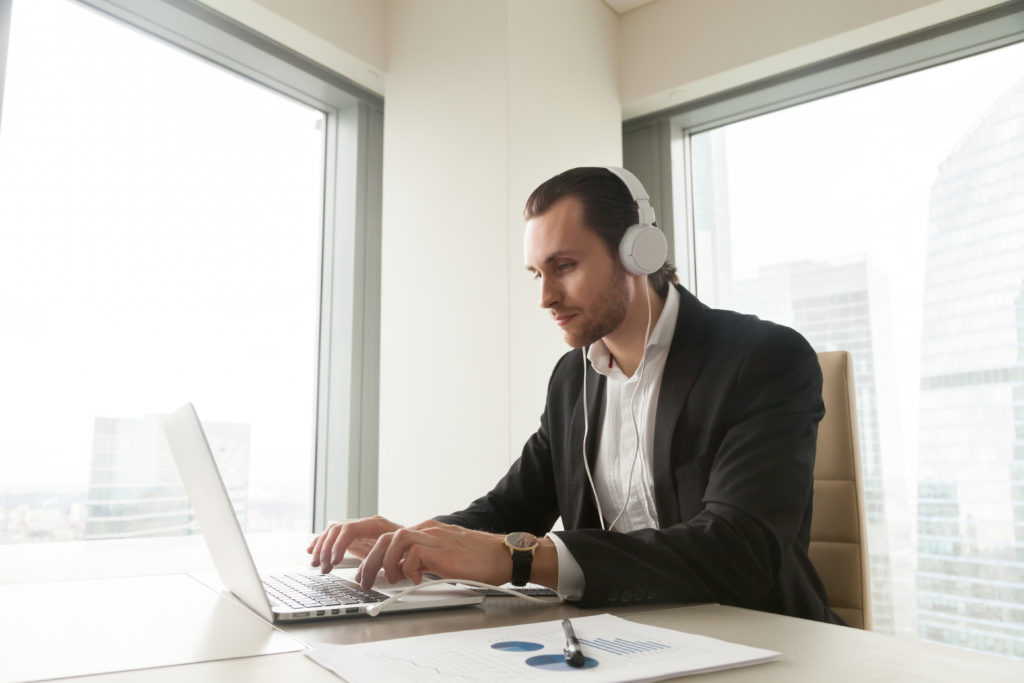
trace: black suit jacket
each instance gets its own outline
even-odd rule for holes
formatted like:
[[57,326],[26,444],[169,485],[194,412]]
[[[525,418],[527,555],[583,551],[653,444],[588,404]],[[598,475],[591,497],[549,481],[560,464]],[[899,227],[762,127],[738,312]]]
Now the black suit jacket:
[[[807,556],[809,537],[817,425],[824,413],[821,373],[816,354],[801,335],[786,327],[728,311],[709,309],[681,287],[677,287],[681,298],[678,318],[665,369],[656,414],[653,445],[654,495],[660,528],[621,533],[601,530],[594,498],[583,467],[582,359],[578,349],[560,358],[551,377],[540,428],[527,442],[520,457],[492,490],[462,511],[437,518],[445,522],[493,532],[528,531],[539,536],[549,532],[559,515],[566,530],[557,532],[582,568],[586,582],[581,606],[645,602],[716,602],[842,624],[828,607],[824,589]],[[585,450],[593,468],[605,379],[587,365],[587,399],[591,425]]]

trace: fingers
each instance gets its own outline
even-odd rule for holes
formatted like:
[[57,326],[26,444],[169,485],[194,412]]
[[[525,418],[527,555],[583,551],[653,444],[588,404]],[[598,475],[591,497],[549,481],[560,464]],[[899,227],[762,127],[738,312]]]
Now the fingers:
[[347,552],[352,554],[360,558],[364,558],[372,549],[376,541],[372,539],[364,539],[356,538],[348,547]]
[[315,567],[321,565],[325,557],[323,557],[325,548],[332,544],[341,530],[341,524],[331,524],[325,531],[314,540],[311,552],[311,565]]
[[407,553],[401,564],[401,569],[405,577],[417,585],[422,582],[425,569],[423,559],[423,550],[422,546],[414,545]]
[[355,554],[362,556],[370,549],[381,534],[401,528],[400,526],[382,517],[377,516],[369,518],[345,522],[333,523],[322,534],[315,538],[307,550],[311,555],[311,565],[315,567],[319,566],[324,574],[329,572],[342,561],[346,552],[350,550]]
[[415,547],[434,544],[434,540],[430,535],[418,530],[402,529],[395,533],[385,552],[383,560],[383,568],[388,581],[392,583],[400,581],[404,576],[401,565],[408,552]]
[[356,528],[356,523],[348,523],[340,525],[337,535],[328,538],[321,550],[320,563],[321,561],[321,572],[326,573],[332,571],[333,567],[341,562],[350,543],[355,539],[358,532]]
[[423,523],[414,528],[401,528],[381,534],[365,557],[356,575],[356,579],[365,591],[371,588],[382,569],[388,581],[394,583],[406,577],[417,584],[421,582],[425,573],[430,572],[443,577],[472,579],[497,584],[507,581],[511,573],[511,558],[499,535],[465,529],[460,527],[435,523]]
[[383,563],[383,559],[388,546],[390,545],[393,533],[385,533],[380,536],[371,550],[365,557],[355,575],[355,580],[359,582],[363,590],[369,590],[373,585]]
[[372,586],[382,568],[388,581],[394,584],[406,576],[418,584],[422,579],[422,573],[427,570],[421,559],[424,548],[436,546],[440,543],[431,534],[411,529],[400,529],[394,532],[382,534],[373,548],[364,559],[356,575],[356,579],[366,591]]

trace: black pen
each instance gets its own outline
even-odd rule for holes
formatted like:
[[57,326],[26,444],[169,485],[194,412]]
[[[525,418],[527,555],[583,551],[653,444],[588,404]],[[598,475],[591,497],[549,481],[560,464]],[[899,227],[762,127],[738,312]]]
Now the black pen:
[[585,657],[573,630],[571,623],[568,619],[562,619],[562,626],[565,634],[566,642],[564,653],[565,658],[568,665],[574,667],[582,667],[585,663]]

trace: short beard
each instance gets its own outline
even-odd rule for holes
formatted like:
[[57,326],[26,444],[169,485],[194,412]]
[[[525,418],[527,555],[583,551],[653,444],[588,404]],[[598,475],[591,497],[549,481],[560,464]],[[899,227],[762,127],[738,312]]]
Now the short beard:
[[622,324],[625,319],[628,308],[629,298],[626,286],[627,273],[623,267],[618,265],[613,270],[605,288],[598,302],[598,309],[588,315],[581,328],[577,333],[566,333],[565,340],[572,348],[578,348],[590,345],[614,331]]

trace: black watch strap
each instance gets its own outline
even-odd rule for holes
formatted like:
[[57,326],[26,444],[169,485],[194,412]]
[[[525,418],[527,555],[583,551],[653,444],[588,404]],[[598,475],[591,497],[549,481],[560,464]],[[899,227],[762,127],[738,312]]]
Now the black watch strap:
[[534,554],[532,550],[512,550],[512,561],[513,565],[511,583],[515,586],[525,586],[530,580],[533,558]]

